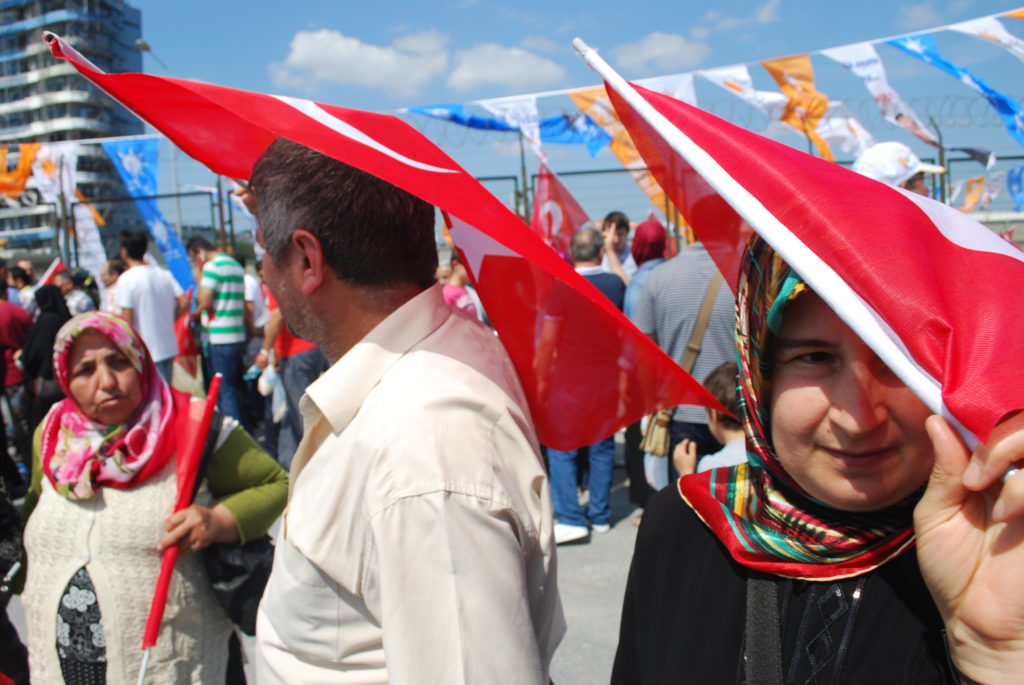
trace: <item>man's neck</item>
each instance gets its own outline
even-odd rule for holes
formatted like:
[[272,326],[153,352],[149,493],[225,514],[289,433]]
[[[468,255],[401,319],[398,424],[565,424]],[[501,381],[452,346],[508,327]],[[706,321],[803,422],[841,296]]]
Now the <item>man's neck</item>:
[[[385,289],[361,288],[339,283],[320,298],[322,307],[314,305],[313,312],[331,312],[331,318],[317,317],[307,339],[318,345],[333,365],[378,325],[408,301],[423,292],[424,288],[412,283]],[[342,301],[347,302],[345,307],[335,306]]]
[[126,265],[130,268],[138,266],[146,266],[145,262],[142,260],[137,260],[129,257],[125,259]]

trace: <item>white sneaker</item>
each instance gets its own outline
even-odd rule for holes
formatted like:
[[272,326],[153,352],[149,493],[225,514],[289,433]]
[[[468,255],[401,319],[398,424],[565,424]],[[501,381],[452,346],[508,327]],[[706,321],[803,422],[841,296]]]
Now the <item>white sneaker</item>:
[[580,540],[588,536],[588,529],[584,526],[569,525],[555,522],[554,527],[554,533],[556,544],[561,544]]
[[591,530],[596,533],[607,533],[610,529],[610,524],[591,524]]

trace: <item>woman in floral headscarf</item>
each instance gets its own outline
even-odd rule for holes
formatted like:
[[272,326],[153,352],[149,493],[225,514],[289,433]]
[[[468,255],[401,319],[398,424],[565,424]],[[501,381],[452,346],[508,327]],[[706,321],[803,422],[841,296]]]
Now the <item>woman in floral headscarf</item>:
[[944,420],[935,416],[764,242],[755,236],[745,254],[737,301],[737,350],[741,415],[747,436],[747,463],[685,477],[650,500],[639,532],[625,599],[612,683],[708,682],[719,683],[894,683],[1019,682],[1024,661],[1024,474],[999,479],[1008,466],[1024,459],[1024,414],[1014,415],[994,430],[988,446],[970,454]]
[[189,396],[170,388],[160,376],[143,342],[127,322],[109,313],[91,312],[73,318],[59,330],[53,350],[54,377],[68,397],[52,407],[35,434],[33,480],[23,509],[27,520],[24,541],[29,568],[24,591],[31,672],[33,682],[134,683],[141,665],[141,638],[164,548],[182,545],[169,593],[161,635],[149,665],[150,682],[224,683],[231,624],[213,596],[200,557],[187,554],[217,542],[243,542],[263,534],[284,508],[288,477],[231,418],[220,422],[205,482],[192,506],[169,517],[176,493],[176,452],[179,437],[194,429],[187,422]]

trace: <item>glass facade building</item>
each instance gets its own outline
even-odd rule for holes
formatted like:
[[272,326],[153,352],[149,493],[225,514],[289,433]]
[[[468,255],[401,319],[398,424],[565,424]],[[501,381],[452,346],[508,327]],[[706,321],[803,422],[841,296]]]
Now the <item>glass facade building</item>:
[[[70,64],[54,58],[40,37],[44,30],[60,35],[100,69],[111,72],[142,71],[142,55],[135,41],[141,37],[141,12],[122,0],[0,0],[0,145],[8,146],[8,169],[17,164],[19,143],[69,141],[139,134],[145,130],[141,121],[78,74]],[[35,195],[29,192],[16,202],[0,206],[0,252],[41,252],[53,249],[57,211],[50,205],[34,205]],[[124,189],[103,149],[97,144],[79,144],[77,178],[78,188],[87,199],[124,195]],[[138,228],[139,219],[130,204],[106,217],[109,229]]]

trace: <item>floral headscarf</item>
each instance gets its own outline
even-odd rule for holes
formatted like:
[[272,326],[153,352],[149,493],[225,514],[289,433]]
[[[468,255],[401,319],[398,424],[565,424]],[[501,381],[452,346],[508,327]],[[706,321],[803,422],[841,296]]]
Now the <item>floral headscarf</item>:
[[[73,500],[86,500],[95,497],[100,487],[131,488],[161,470],[173,452],[175,441],[172,426],[175,413],[175,401],[170,388],[160,375],[145,345],[135,330],[122,318],[106,312],[87,312],[71,319],[58,331],[53,350],[54,378],[68,397],[52,407],[44,420],[41,453],[43,471],[59,494]],[[101,425],[86,415],[72,397],[69,389],[70,357],[76,340],[88,330],[96,331],[108,338],[125,356],[140,375],[142,402],[138,411],[124,424],[112,426]]]
[[869,571],[904,552],[913,542],[912,514],[913,498],[881,511],[856,513],[837,510],[811,497],[785,472],[776,455],[770,438],[767,399],[770,395],[774,335],[778,334],[787,304],[804,292],[804,281],[756,234],[746,248],[738,290],[736,342],[739,373],[739,405],[745,428],[748,462],[739,466],[717,469],[681,478],[677,486],[681,495],[728,549],[735,560],[748,568],[783,576],[815,580],[855,576]]

